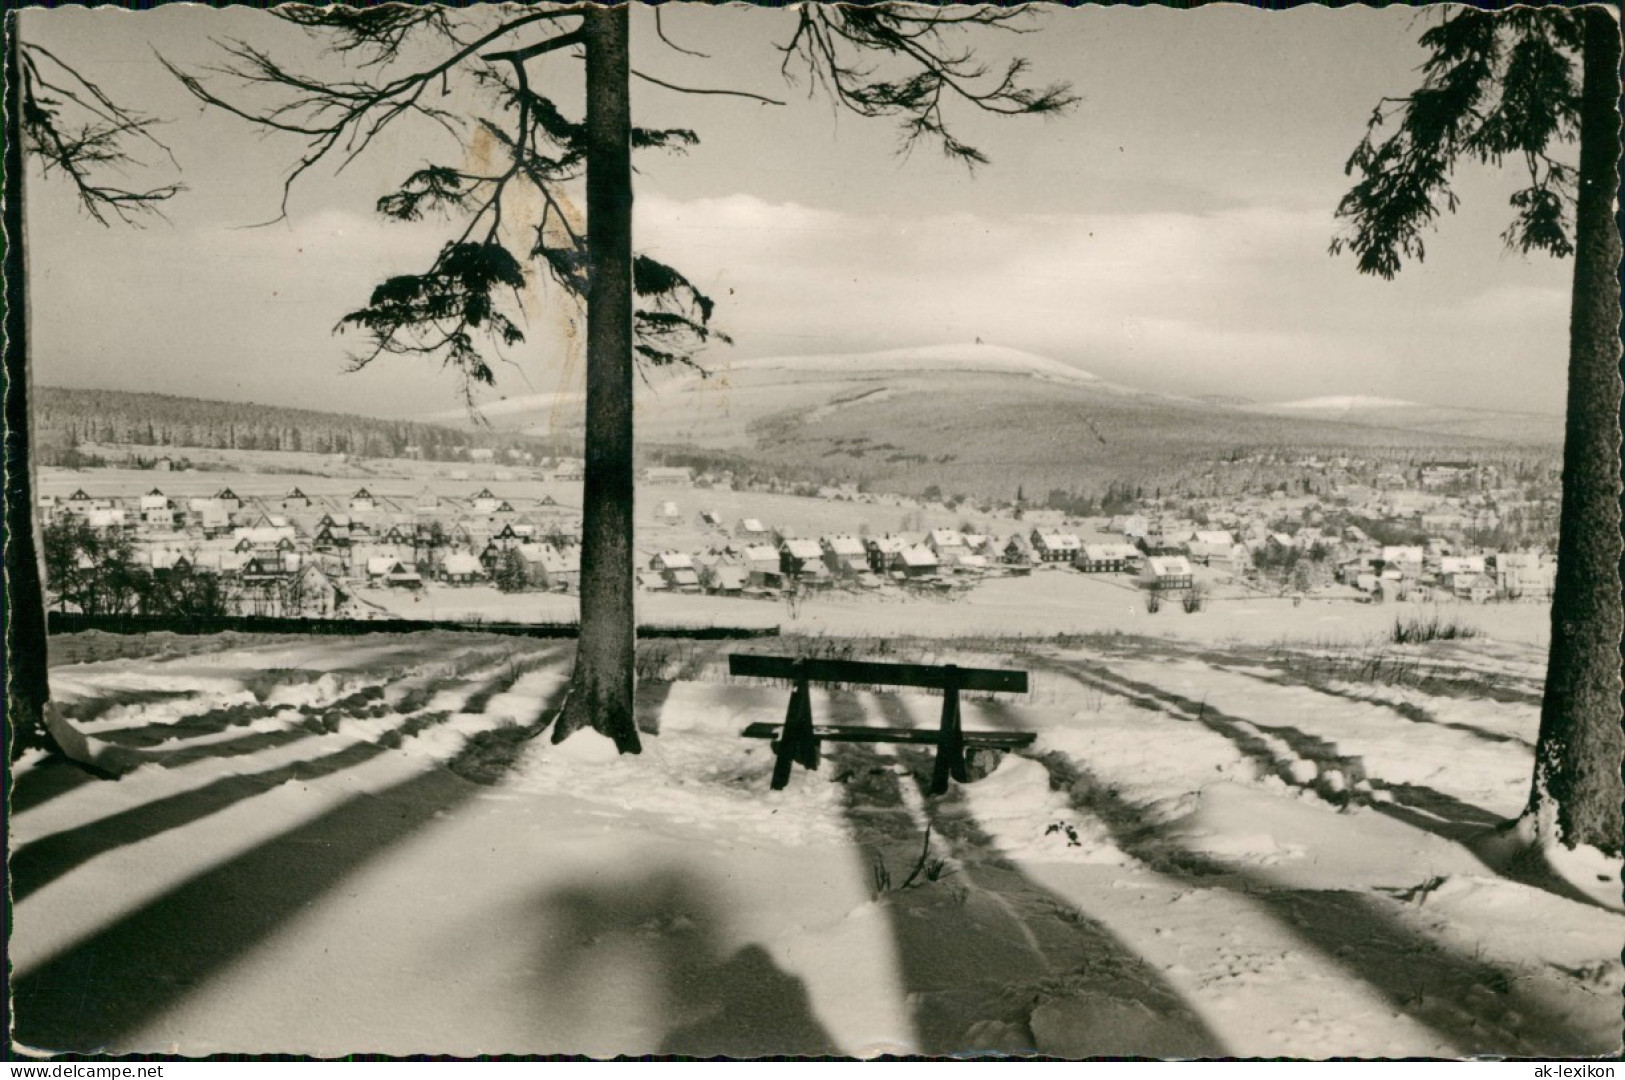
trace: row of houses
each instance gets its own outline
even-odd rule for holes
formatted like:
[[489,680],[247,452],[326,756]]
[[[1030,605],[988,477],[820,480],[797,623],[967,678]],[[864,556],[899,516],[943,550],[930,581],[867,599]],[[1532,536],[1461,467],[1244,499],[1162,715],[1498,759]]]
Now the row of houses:
[[246,523],[245,518],[283,517],[312,523],[309,533],[320,527],[373,530],[427,520],[463,518],[512,519],[522,515],[545,518],[572,515],[549,495],[531,501],[497,495],[487,488],[467,497],[444,496],[425,488],[412,497],[381,497],[362,487],[347,498],[311,497],[296,486],[281,496],[242,498],[228,486],[208,497],[169,497],[157,488],[135,499],[90,495],[80,489],[65,497],[42,495],[37,504],[46,524],[59,517],[79,517],[98,527],[140,527],[151,530],[198,528],[205,531],[226,530]]
[[1434,554],[1420,546],[1386,546],[1374,552],[1366,551],[1338,565],[1337,578],[1367,593],[1411,594],[1423,588],[1472,602],[1483,602],[1500,597],[1548,600],[1555,586],[1556,565],[1539,552],[1492,552],[1480,554]]

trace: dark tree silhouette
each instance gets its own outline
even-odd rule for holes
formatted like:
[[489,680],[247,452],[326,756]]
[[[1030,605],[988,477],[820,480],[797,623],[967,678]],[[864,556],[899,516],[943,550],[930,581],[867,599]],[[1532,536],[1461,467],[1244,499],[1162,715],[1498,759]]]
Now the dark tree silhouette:
[[38,525],[34,515],[34,467],[28,345],[26,264],[23,226],[25,160],[38,162],[47,178],[64,179],[75,189],[82,210],[100,224],[137,224],[182,190],[175,182],[144,189],[126,187],[112,179],[142,164],[136,146],[173,158],[152,131],[157,121],[123,107],[56,53],[19,40],[16,11],[5,16],[5,231],[6,327],[4,404],[5,420],[5,536],[4,545],[7,751],[11,761],[30,748],[68,756],[44,725],[48,701],[47,646]]
[[[1359,179],[1337,208],[1348,229],[1332,241],[1332,251],[1355,254],[1360,271],[1391,279],[1406,259],[1424,258],[1423,232],[1458,202],[1450,186],[1452,169],[1462,159],[1497,165],[1511,158],[1527,169],[1528,183],[1511,196],[1513,220],[1503,237],[1511,248],[1574,257],[1563,492],[1550,650],[1530,796],[1525,813],[1540,837],[1620,853],[1622,840],[1621,727],[1620,340],[1620,236],[1613,212],[1620,148],[1620,25],[1610,8],[1596,5],[1570,9],[1543,7],[1494,12],[1455,8],[1419,39],[1430,52],[1420,87],[1408,96],[1381,101],[1347,167]],[[1579,142],[1578,166],[1565,159],[1564,147]]]
[[[197,98],[267,129],[300,137],[306,146],[287,177],[281,211],[293,184],[320,161],[348,162],[366,151],[378,134],[404,116],[427,120],[464,139],[479,132],[499,149],[506,165],[476,172],[459,164],[431,164],[414,172],[376,204],[384,216],[413,221],[430,212],[452,214],[464,223],[423,272],[381,282],[366,306],[342,318],[338,329],[362,331],[368,344],[351,362],[359,368],[386,354],[434,358],[458,373],[471,404],[477,387],[495,382],[493,361],[524,340],[509,303],[537,263],[586,313],[588,346],[580,639],[570,695],[553,731],[556,740],[589,725],[631,753],[640,749],[633,716],[634,583],[632,377],[638,365],[697,364],[697,353],[713,340],[726,341],[710,324],[714,304],[675,269],[632,251],[630,152],[640,149],[683,150],[699,142],[693,131],[643,129],[630,121],[629,81],[634,78],[676,93],[721,93],[778,105],[755,92],[679,86],[630,65],[627,8],[580,4],[553,8],[284,7],[272,13],[309,29],[352,65],[345,79],[326,79],[296,71],[249,43],[228,43],[226,63],[206,77],[169,67]],[[976,28],[1021,30],[1027,17],[1022,11],[883,4],[867,7],[803,6],[783,53],[782,71],[863,116],[896,118],[905,150],[927,140],[971,167],[987,159],[949,130],[950,106],[1007,114],[1056,114],[1075,101],[1067,86],[1029,87],[1023,60],[991,73],[953,39]],[[576,121],[529,82],[529,62],[561,50],[584,55],[586,116]],[[503,194],[520,186],[534,193],[545,209],[519,244],[503,214]],[[472,109],[456,113],[443,104],[454,80],[480,99]],[[572,212],[561,188],[585,177],[587,221]],[[683,53],[666,35],[653,9],[660,41]]]

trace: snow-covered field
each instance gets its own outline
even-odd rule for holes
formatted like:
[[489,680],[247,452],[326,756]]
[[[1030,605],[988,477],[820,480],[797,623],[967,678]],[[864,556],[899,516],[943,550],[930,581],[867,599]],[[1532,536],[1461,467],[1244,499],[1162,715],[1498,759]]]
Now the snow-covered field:
[[[1465,602],[1364,604],[1345,598],[1310,598],[1297,605],[1285,596],[1247,594],[1238,587],[1221,584],[1222,575],[1204,570],[1202,580],[1211,589],[1205,610],[1186,615],[1172,599],[1155,615],[1146,611],[1145,594],[1128,576],[1084,574],[1065,567],[1042,568],[1027,577],[991,577],[956,596],[908,593],[893,587],[878,592],[807,594],[793,612],[782,600],[639,591],[636,597],[639,622],[646,625],[780,627],[787,633],[841,635],[898,635],[957,637],[975,633],[1047,638],[1059,634],[1136,634],[1166,639],[1251,644],[1339,642],[1356,643],[1387,638],[1397,621],[1456,623],[1488,639],[1543,651],[1549,638],[1550,607],[1539,602],[1472,605]],[[578,598],[571,594],[528,592],[504,594],[490,586],[454,587],[431,584],[420,591],[361,588],[356,591],[370,605],[391,616],[435,620],[569,622],[578,618]]]
[[[537,734],[562,697],[573,644],[436,633],[362,638],[54,639],[53,690],[64,716],[123,778],[110,783],[30,759],[15,774],[10,821],[14,1038],[32,1048],[167,1052],[725,1054],[977,1054],[1324,1057],[1614,1054],[1620,1047],[1620,863],[1586,851],[1539,857],[1489,828],[1522,805],[1538,713],[1540,646],[1513,638],[1411,646],[1408,662],[1372,669],[1354,647],[1096,636],[1068,642],[797,637],[737,645],[661,640],[640,646],[642,756],[619,758],[588,732],[557,746]],[[782,718],[786,688],[724,677],[729,648],[1018,667],[1031,672],[1031,692],[1010,701],[966,700],[967,728],[1036,730],[1036,745],[939,799],[921,795],[930,752],[911,747],[827,743],[822,767],[771,793],[768,744],[738,737],[747,722]],[[814,715],[835,722],[934,725],[940,701],[923,693],[815,690]]]

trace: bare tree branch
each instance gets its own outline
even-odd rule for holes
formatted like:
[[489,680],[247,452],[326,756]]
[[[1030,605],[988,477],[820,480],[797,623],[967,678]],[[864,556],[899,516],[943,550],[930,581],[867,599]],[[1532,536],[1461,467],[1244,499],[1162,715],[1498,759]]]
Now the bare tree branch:
[[783,101],[746,91],[710,88],[694,88],[679,86],[659,79],[632,68],[631,75],[650,83],[675,92],[698,95],[716,95],[740,97],[774,105],[785,105]]
[[654,16],[656,32],[660,40],[676,52],[697,58],[710,59],[709,54],[686,48],[678,45],[667,36],[663,28],[661,7],[655,6],[654,11]]
[[[144,214],[162,217],[161,204],[185,189],[178,181],[138,190],[103,180],[105,173],[144,165],[125,148],[132,137],[161,150],[173,165],[177,163],[171,150],[151,132],[159,122],[121,106],[92,81],[48,49],[31,43],[18,43],[21,89],[21,128],[28,150],[38,158],[46,174],[61,173],[73,186],[83,209],[97,222],[107,227],[114,217],[126,224],[139,225]],[[42,59],[52,65],[49,75],[41,66]],[[82,114],[77,120],[68,115],[70,109]]]

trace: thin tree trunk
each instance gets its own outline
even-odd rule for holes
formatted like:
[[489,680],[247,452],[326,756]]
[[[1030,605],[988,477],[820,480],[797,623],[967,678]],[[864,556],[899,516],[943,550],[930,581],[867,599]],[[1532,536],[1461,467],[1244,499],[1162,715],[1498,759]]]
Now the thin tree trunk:
[[583,15],[586,38],[587,203],[589,281],[583,535],[580,587],[580,637],[569,699],[554,728],[554,743],[586,725],[611,738],[622,753],[638,753],[641,747],[633,713],[635,631],[633,525],[632,181],[631,176],[628,25],[627,5],[589,8]]
[[6,17],[5,70],[5,224],[6,334],[4,365],[4,455],[6,713],[8,728],[8,761],[31,747],[62,753],[44,725],[44,708],[48,698],[45,618],[37,525],[34,519],[34,460],[31,451],[32,421],[29,391],[29,357],[26,338],[26,268],[23,239],[23,167],[17,20],[15,12]]
[[1557,838],[1569,847],[1585,843],[1617,855],[1622,845],[1622,797],[1621,661],[1620,404],[1620,234],[1614,214],[1620,147],[1620,27],[1607,8],[1589,6],[1583,13],[1585,30],[1581,146],[1560,535],[1549,660],[1529,808],[1543,838]]

